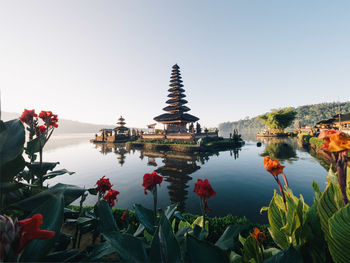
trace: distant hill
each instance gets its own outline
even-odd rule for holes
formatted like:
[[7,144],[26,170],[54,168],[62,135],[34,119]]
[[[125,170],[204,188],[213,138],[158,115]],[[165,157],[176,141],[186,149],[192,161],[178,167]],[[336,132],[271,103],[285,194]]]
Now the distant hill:
[[[336,102],[331,103],[324,103],[308,105],[301,106],[294,108],[297,112],[296,120],[300,121],[301,125],[307,124],[313,126],[319,121],[323,119],[327,119],[339,113],[339,106],[341,113],[350,113],[350,102],[344,102],[340,103]],[[265,125],[256,117],[251,118],[247,118],[242,120],[231,122],[227,122],[219,124],[219,129],[220,133],[225,134],[231,133],[233,129],[237,129],[241,132],[256,132],[257,130],[261,130],[265,128]]]
[[[97,133],[100,129],[105,128],[113,128],[117,125],[112,125],[94,124],[75,121],[64,119],[59,119],[59,128],[55,130],[55,134],[72,133]],[[12,119],[19,118],[20,114],[16,113],[2,112],[1,117],[3,121],[7,121]]]

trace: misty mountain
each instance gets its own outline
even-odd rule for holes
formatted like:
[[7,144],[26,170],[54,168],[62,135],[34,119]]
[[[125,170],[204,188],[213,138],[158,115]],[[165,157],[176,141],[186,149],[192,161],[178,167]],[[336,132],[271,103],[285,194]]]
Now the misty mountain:
[[[59,119],[58,126],[59,124],[59,128],[55,130],[55,134],[70,133],[98,133],[100,129],[105,128],[112,128],[116,127],[116,125],[112,125],[94,124],[75,121],[64,119]],[[17,113],[3,112],[1,114],[1,118],[3,121],[7,121],[13,119],[19,118],[21,114]]]

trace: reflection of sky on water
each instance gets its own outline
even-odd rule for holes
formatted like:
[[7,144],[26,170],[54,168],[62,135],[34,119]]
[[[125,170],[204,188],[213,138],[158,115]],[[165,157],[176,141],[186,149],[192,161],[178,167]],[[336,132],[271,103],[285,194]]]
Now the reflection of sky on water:
[[[245,216],[253,221],[262,222],[266,221],[266,215],[260,215],[259,211],[262,206],[268,205],[273,193],[273,189],[278,190],[274,180],[270,174],[262,166],[263,155],[269,142],[263,142],[262,147],[257,147],[256,141],[249,141],[239,152],[239,157],[235,159],[235,153],[228,151],[207,155],[195,155],[180,153],[151,152],[127,149],[121,145],[96,145],[89,142],[88,138],[84,139],[78,138],[79,143],[62,144],[62,139],[59,143],[65,147],[52,148],[44,154],[44,161],[61,161],[58,168],[64,168],[77,173],[73,175],[64,175],[48,181],[52,185],[58,182],[83,186],[87,188],[93,187],[98,179],[104,175],[109,178],[116,189],[120,191],[118,207],[125,208],[131,208],[133,203],[140,203],[152,209],[152,194],[144,195],[142,184],[142,178],[144,174],[156,170],[165,177],[158,194],[159,200],[159,207],[164,207],[172,201],[180,202],[180,206],[187,212],[200,213],[198,196],[193,192],[194,185],[198,178],[203,179],[207,177],[218,195],[209,199],[209,206],[213,211],[211,215],[224,215],[228,213],[240,216]],[[288,160],[282,161],[286,166],[285,171],[291,187],[296,195],[302,194],[309,205],[313,201],[312,180],[320,184],[322,190],[325,186],[326,170],[308,153],[298,148],[294,140],[287,142],[295,152],[295,156]],[[90,195],[86,204],[94,204],[96,197]],[[52,140],[53,145],[59,140]]]

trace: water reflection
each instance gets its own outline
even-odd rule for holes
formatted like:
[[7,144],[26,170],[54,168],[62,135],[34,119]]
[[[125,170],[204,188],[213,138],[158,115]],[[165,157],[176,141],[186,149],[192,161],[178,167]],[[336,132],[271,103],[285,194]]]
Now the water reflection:
[[116,143],[118,144],[112,143],[94,143],[96,149],[100,149],[99,150],[101,154],[106,155],[113,152],[114,153],[117,155],[118,162],[122,167],[125,162],[126,156],[126,154],[130,152],[130,149],[127,149],[125,144],[123,143]]
[[[178,203],[179,205],[178,209],[183,213],[185,210],[185,204],[188,197],[188,193],[189,183],[192,179],[191,175],[200,169],[202,165],[208,162],[211,156],[218,156],[220,155],[219,151],[200,153],[191,153],[173,152],[155,151],[138,149],[140,160],[147,158],[147,165],[155,167],[155,171],[164,177],[164,179],[167,183],[167,188],[171,203]],[[135,149],[126,147],[124,143],[115,144],[113,143],[94,143],[96,149],[104,155],[111,153],[116,154],[118,161],[121,166],[125,163],[127,154],[135,152]],[[235,160],[239,158],[239,154],[240,148],[229,150],[231,158]]]
[[269,156],[272,158],[277,159],[281,161],[287,161],[290,163],[293,161],[297,160],[297,156],[296,151],[298,148],[297,141],[291,138],[261,138],[260,140],[265,144],[265,148],[263,154],[262,152],[261,156]]

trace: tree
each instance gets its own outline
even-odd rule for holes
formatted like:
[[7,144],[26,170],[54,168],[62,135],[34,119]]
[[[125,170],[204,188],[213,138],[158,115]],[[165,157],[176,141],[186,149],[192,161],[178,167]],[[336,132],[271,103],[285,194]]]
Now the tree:
[[263,121],[263,123],[275,132],[284,132],[284,128],[285,129],[292,124],[296,117],[297,113],[293,108],[290,107],[288,108],[277,110],[273,110],[272,112],[262,115],[258,116],[259,119]]

